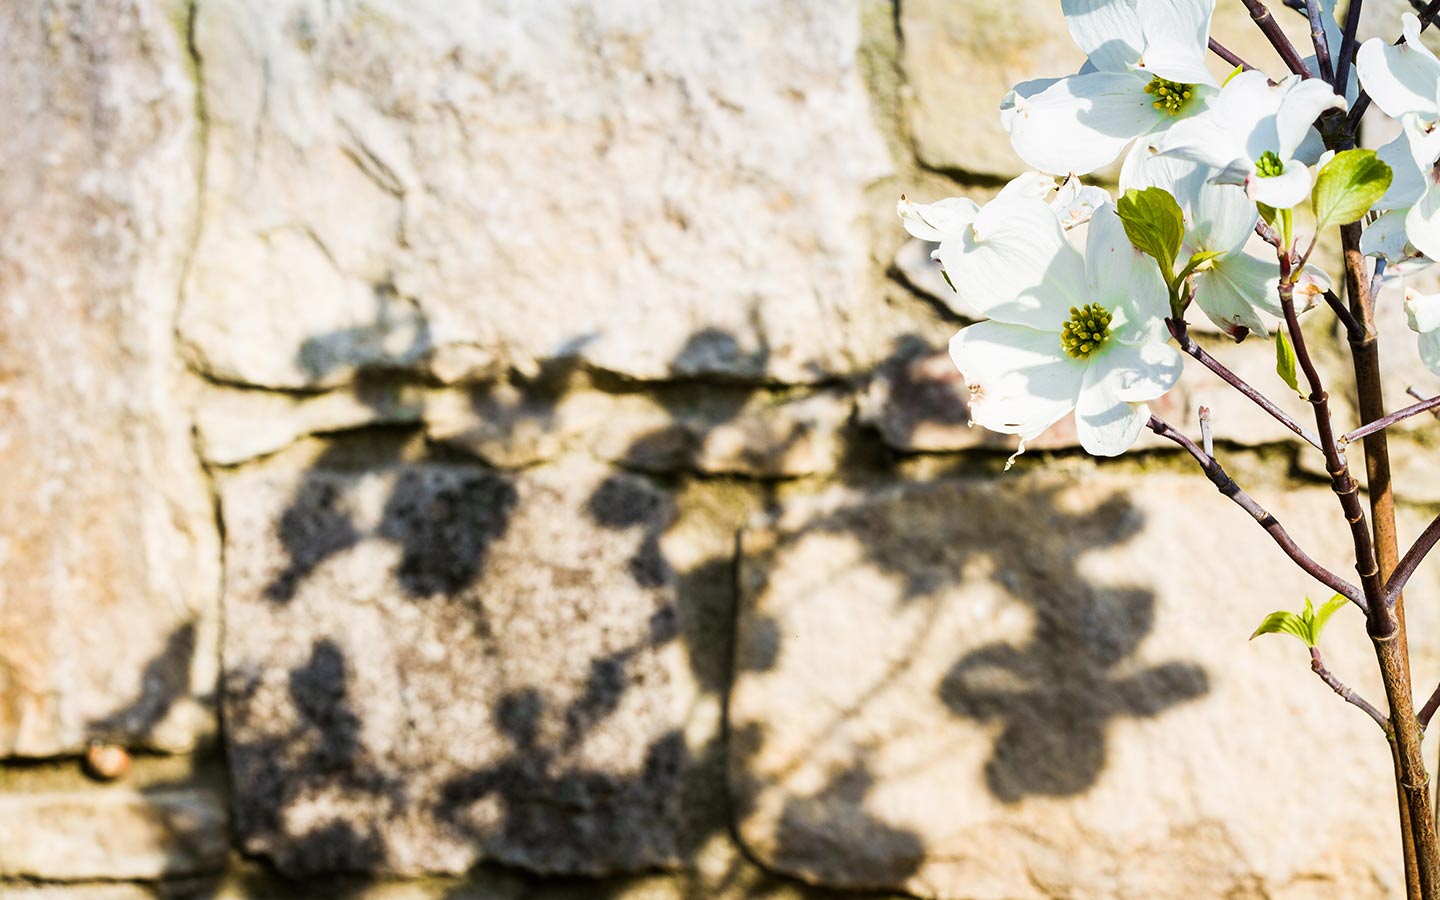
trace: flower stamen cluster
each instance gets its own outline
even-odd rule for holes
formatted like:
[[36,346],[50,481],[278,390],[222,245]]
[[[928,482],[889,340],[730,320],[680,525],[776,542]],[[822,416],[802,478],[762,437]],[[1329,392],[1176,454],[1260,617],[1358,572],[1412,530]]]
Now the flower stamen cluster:
[[1173,117],[1178,115],[1186,103],[1192,96],[1194,85],[1181,83],[1155,76],[1144,88],[1144,92],[1155,97],[1152,107]]
[[1255,162],[1256,175],[1263,178],[1277,177],[1284,174],[1285,168],[1283,162],[1274,151],[1267,150],[1259,156]]
[[1070,318],[1062,327],[1060,334],[1060,344],[1065,353],[1074,359],[1086,359],[1105,345],[1111,335],[1109,327],[1113,317],[1111,312],[1098,304],[1090,303],[1082,307],[1070,306]]

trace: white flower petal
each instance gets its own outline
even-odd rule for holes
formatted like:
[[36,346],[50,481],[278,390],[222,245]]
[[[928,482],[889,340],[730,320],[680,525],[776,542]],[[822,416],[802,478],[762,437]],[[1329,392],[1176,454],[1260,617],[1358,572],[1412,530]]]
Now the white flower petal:
[[1440,375],[1440,331],[1432,331],[1420,336],[1418,340],[1418,350],[1422,362],[1431,373]]
[[920,239],[935,242],[959,238],[974,220],[980,209],[978,204],[967,198],[946,198],[931,204],[916,204],[902,196],[897,205],[897,211],[907,232]]
[[1423,195],[1425,188],[1425,179],[1411,152],[1410,137],[1404,133],[1377,149],[1377,157],[1389,166],[1392,172],[1392,181],[1386,192],[1376,204],[1377,209],[1392,210],[1411,206]]
[[1114,315],[1110,330],[1119,339],[1130,341],[1167,340],[1168,332],[1163,321],[1168,312],[1168,293],[1158,267],[1154,260],[1138,251],[1130,242],[1113,204],[1107,204],[1097,210],[1089,226],[1085,256],[1088,301],[1098,303]]
[[1267,148],[1275,151],[1281,159],[1291,159],[1321,113],[1328,109],[1345,110],[1346,101],[1334,93],[1333,88],[1319,78],[1297,80],[1290,84],[1278,107],[1276,114],[1276,130],[1279,146]]
[[1157,141],[1152,142],[1158,155],[1165,157],[1173,157],[1193,163],[1218,169],[1224,169],[1239,158],[1249,162],[1243,142],[1237,138],[1239,133],[1220,125],[1218,107],[1208,112],[1177,122]]
[[1032,171],[1023,174],[1009,181],[997,194],[995,199],[1029,199],[1047,201],[1057,189],[1057,182],[1054,176]]
[[1117,456],[1133,445],[1149,418],[1149,408],[1143,403],[1131,403],[1119,398],[1117,373],[1097,362],[1086,370],[1085,380],[1076,402],[1076,419],[1077,433],[1082,447],[1089,453],[1099,456]]
[[1144,69],[1168,80],[1186,84],[1201,84],[1214,86],[1215,82],[1206,65],[1209,31],[1216,0],[1141,0],[1139,8],[1140,19],[1145,42],[1142,64]]
[[1382,256],[1389,260],[1398,260],[1404,257],[1408,240],[1405,222],[1409,208],[1401,208],[1383,214],[1363,230],[1360,243],[1361,252],[1368,256]]
[[1176,384],[1182,372],[1184,356],[1175,346],[1160,342],[1151,342],[1136,344],[1116,342],[1103,350],[1103,357],[1092,362],[1092,367],[1103,366],[1111,370],[1115,396],[1119,399],[1131,402],[1151,400],[1163,395]]
[[1399,117],[1407,113],[1420,113],[1433,118],[1437,112],[1435,86],[1440,77],[1440,61],[1419,41],[1419,20],[1412,13],[1406,13],[1402,19],[1406,41],[1396,46],[1378,38],[1367,39],[1357,55],[1356,68],[1361,83],[1379,108],[1392,117]]
[[1416,204],[1410,208],[1406,215],[1405,228],[1408,242],[1425,255],[1433,259],[1440,259],[1440,187],[1431,186]]
[[1245,187],[1247,196],[1258,203],[1263,203],[1277,209],[1291,208],[1301,203],[1311,191],[1311,175],[1309,169],[1297,160],[1283,160],[1284,171],[1279,176],[1265,177],[1253,174],[1246,178]]
[[1440,330],[1440,294],[1424,294],[1408,288],[1405,293],[1404,306],[1409,327],[1415,332],[1423,334]]
[[965,378],[971,392],[971,414],[974,423],[1001,433],[1017,434],[1026,440],[1038,435],[1073,408],[1084,377],[1085,362],[1071,358],[1062,351],[1057,334],[996,322],[982,322],[964,328],[952,338],[949,348],[952,359]]
[[1051,205],[1066,230],[1089,222],[1098,208],[1111,201],[1110,195],[1101,187],[1082,184],[1078,177],[1070,176],[1061,186]]
[[1215,259],[1210,268],[1193,276],[1192,283],[1195,289],[1194,301],[1211,321],[1232,337],[1242,337],[1241,328],[1263,337],[1268,335],[1268,328],[1258,311],[1263,310],[1277,317],[1281,314],[1278,297],[1279,268],[1277,260],[1260,258],[1245,252]]
[[1084,303],[1084,259],[1066,239],[1056,214],[1047,204],[1034,200],[996,200],[983,207],[969,230],[959,239],[942,243],[936,253],[961,299],[985,316],[1008,323],[1059,332],[1071,306]]
[[1144,38],[1136,0],[1062,0],[1061,4],[1066,24],[1075,43],[1086,53],[1090,63],[1101,71],[1122,72],[1140,59]]
[[1175,198],[1186,218],[1186,234],[1182,256],[1199,251],[1227,253],[1237,250],[1251,238],[1258,215],[1255,206],[1237,186],[1212,184],[1210,178],[1214,171],[1210,167],[1176,157],[1157,154],[1141,142],[1128,156],[1121,174],[1121,189],[1155,187],[1163,189]]
[[1065,77],[1037,93],[1025,97],[1017,88],[1007,120],[1012,144],[1018,155],[1032,168],[1057,174],[1086,174],[1115,160],[1129,141],[1154,129],[1169,117],[1151,106],[1151,96],[1143,91],[1148,79],[1140,73],[1097,72]]

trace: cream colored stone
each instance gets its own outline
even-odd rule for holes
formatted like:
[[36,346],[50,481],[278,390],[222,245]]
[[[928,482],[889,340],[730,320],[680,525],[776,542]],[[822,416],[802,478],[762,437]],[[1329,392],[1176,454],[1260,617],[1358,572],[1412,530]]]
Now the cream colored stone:
[[26,878],[59,881],[142,879],[189,876],[223,870],[229,851],[224,796],[205,790],[157,790],[144,792],[114,788],[84,792],[18,793],[0,797],[0,878]]
[[214,684],[218,545],[209,493],[192,452],[186,382],[175,351],[173,324],[180,275],[193,231],[196,167],[193,97],[178,36],[160,5],[146,0],[89,0],[65,4],[10,4],[0,14],[0,118],[9,123],[0,136],[0,364],[0,467],[7,485],[0,493],[0,757],[79,753],[90,737],[170,749],[189,748],[214,725],[202,701]]
[[[753,527],[744,534],[737,677],[730,704],[731,768],[740,837],[764,865],[834,887],[903,889],[919,896],[973,900],[1104,900],[1250,896],[1384,899],[1402,895],[1389,758],[1375,723],[1334,696],[1311,672],[1304,648],[1289,636],[1245,641],[1265,613],[1329,594],[1298,570],[1246,516],[1197,474],[1126,477],[1100,471],[1072,476],[1049,474],[970,482],[947,481],[792,504],[774,527]],[[1322,488],[1253,490],[1316,557],[1346,572],[1347,539],[1333,496]],[[1322,642],[1331,670],[1373,700],[1383,703],[1361,615],[1349,608],[1337,613]],[[1413,656],[1425,685],[1440,661],[1419,642]],[[1434,627],[1434,609],[1412,603],[1412,634]],[[1433,594],[1440,584],[1433,567],[1417,576],[1415,595]]]
[[734,378],[810,382],[862,368],[882,355],[889,336],[907,326],[903,316],[872,300],[868,241],[857,226],[866,211],[865,187],[891,170],[858,71],[859,3],[815,0],[779,6],[758,0],[720,8],[695,0],[676,3],[484,2],[459,11],[450,2],[381,0],[338,7],[312,0],[263,3],[211,0],[200,5],[195,29],[209,120],[204,225],[179,324],[196,365],[224,380],[292,389],[337,384],[364,368],[424,365],[444,380],[537,372],[548,360],[577,357],[600,368],[643,379],[719,374]]

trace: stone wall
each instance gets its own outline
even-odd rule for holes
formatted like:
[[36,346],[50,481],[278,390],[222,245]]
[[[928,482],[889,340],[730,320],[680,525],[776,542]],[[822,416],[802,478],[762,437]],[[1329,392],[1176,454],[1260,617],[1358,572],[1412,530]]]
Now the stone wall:
[[[1061,425],[1002,475],[1011,442],[968,426],[967,394],[942,348],[968,317],[893,216],[896,197],[986,196],[1017,169],[994,110],[1009,83],[1078,65],[1052,0],[739,0],[514,0],[39,0],[0,7],[0,471],[0,898],[489,900],[919,897],[964,900],[1235,898],[1344,900],[1399,897],[1392,789],[1381,736],[1314,679],[1297,644],[1244,641],[1263,614],[1320,593],[1180,458],[1148,440],[1121,461],[1095,465]],[[1318,556],[1342,569],[1347,544],[1321,471],[1279,427],[1196,371],[1158,406],[1177,423],[1211,405],[1227,464]],[[1423,421],[1401,431],[1395,447],[1406,535],[1440,502],[1440,482]],[[1326,639],[1332,669],[1379,698],[1362,622],[1344,610]],[[1248,377],[1280,392],[1269,345],[1202,339]],[[1393,301],[1381,309],[1395,348],[1392,396],[1426,380]],[[1245,56],[1270,61],[1239,4],[1222,0],[1215,31]],[[1434,631],[1437,574],[1412,581],[1411,630]],[[1337,385],[1347,381],[1340,343],[1317,320],[1314,338]],[[129,766],[108,783],[84,774],[87,751]],[[1416,639],[1418,684],[1440,672],[1434,641]]]

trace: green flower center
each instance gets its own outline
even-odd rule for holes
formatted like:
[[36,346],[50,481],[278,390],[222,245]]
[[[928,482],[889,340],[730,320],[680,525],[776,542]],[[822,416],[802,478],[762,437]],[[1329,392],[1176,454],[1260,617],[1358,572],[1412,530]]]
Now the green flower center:
[[1261,177],[1274,177],[1284,174],[1284,165],[1276,153],[1272,151],[1265,151],[1255,162],[1256,174]]
[[1194,85],[1175,82],[1156,76],[1144,88],[1145,92],[1154,96],[1153,107],[1172,116],[1178,115],[1193,93]]
[[1072,358],[1082,359],[1087,358],[1104,346],[1110,336],[1109,326],[1112,320],[1112,313],[1097,304],[1088,304],[1083,307],[1071,307],[1069,320],[1063,325],[1060,336],[1061,347]]

